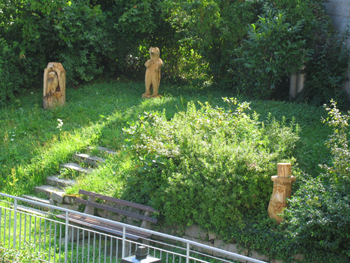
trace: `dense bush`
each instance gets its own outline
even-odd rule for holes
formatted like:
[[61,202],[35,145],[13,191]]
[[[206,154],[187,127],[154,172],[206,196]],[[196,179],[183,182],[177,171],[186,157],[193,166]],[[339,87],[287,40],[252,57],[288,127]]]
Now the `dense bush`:
[[112,51],[112,43],[106,41],[108,35],[103,26],[106,19],[101,10],[97,7],[92,8],[82,2],[72,2],[72,4],[64,8],[61,12],[57,12],[54,17],[53,36],[59,44],[58,50],[53,50],[52,58],[62,62],[67,74],[67,83],[79,84],[79,82],[88,82],[102,75],[104,68],[102,61],[104,57],[109,56]]
[[[326,15],[322,0],[309,0],[303,1],[295,0],[287,1],[283,0],[245,1],[225,1],[211,0],[187,2],[179,1],[164,1],[173,23],[187,21],[178,27],[187,32],[187,37],[193,39],[198,45],[198,51],[209,64],[209,75],[212,75],[215,85],[225,88],[234,89],[237,93],[257,98],[281,98],[280,93],[287,94],[283,98],[288,99],[289,78],[293,74],[307,72],[306,92],[308,95],[299,99],[320,103],[320,97],[326,100],[331,97],[341,98],[341,84],[345,77],[349,62],[349,58],[336,51],[340,49],[347,53],[346,49],[338,43],[332,44],[333,48],[329,51],[329,40],[335,37],[335,33],[331,24],[330,18]],[[340,57],[339,62],[335,61]]]
[[299,35],[304,25],[304,20],[299,21],[294,25],[287,22],[285,13],[278,10],[271,10],[269,5],[265,5],[264,10],[265,16],[259,16],[259,20],[256,24],[252,24],[248,32],[248,37],[237,51],[239,52],[237,62],[241,64],[240,70],[237,76],[239,83],[238,91],[245,94],[249,94],[259,98],[270,98],[276,87],[282,82],[282,78],[298,72],[309,59],[310,50],[306,50],[306,40]]
[[[198,110],[192,102],[187,111],[177,114],[169,122],[164,115],[146,113],[136,122],[131,124],[127,130],[130,151],[134,154],[137,168],[128,178],[128,187],[124,193],[124,197],[139,202],[150,203],[161,211],[167,222],[188,225],[196,224],[208,229],[224,233],[230,225],[240,227],[244,225],[243,216],[258,214],[265,210],[271,193],[272,185],[270,177],[276,171],[276,162],[290,157],[297,137],[298,129],[292,125],[288,127],[284,124],[271,119],[266,123],[260,123],[256,114],[251,115],[244,112],[250,107],[248,103],[239,104],[234,111],[226,110],[222,108],[213,108],[207,104],[202,105]],[[236,100],[227,100],[231,103]]]
[[233,77],[236,73],[236,65],[233,60],[236,57],[231,54],[236,48],[240,47],[242,40],[246,37],[248,29],[247,25],[252,23],[258,19],[258,15],[261,11],[261,3],[253,1],[218,1],[214,0],[185,2],[187,1],[170,1],[166,0],[163,4],[164,8],[168,13],[169,19],[182,33],[187,38],[192,40],[196,46],[198,52],[209,65],[207,73],[212,76],[215,83],[221,87],[232,88],[234,81]]
[[279,0],[275,1],[265,1],[258,20],[252,23],[248,36],[243,45],[235,50],[241,53],[233,52],[238,57],[237,61],[241,62],[238,74],[232,77],[237,80],[237,91],[258,98],[273,98],[279,95],[289,88],[289,78],[292,74],[301,73],[306,73],[306,82],[303,94],[299,97],[299,101],[311,101],[316,105],[321,105],[332,98],[336,98],[341,102],[347,101],[342,92],[342,83],[346,78],[349,61],[348,50],[340,41],[334,41],[337,37],[331,24],[330,18],[326,14],[322,1],[315,0],[300,1],[296,0],[288,1]]
[[23,57],[17,56],[16,52],[16,46],[9,46],[4,39],[0,38],[0,80],[1,78],[0,85],[0,106],[5,105],[5,102],[9,100],[14,98],[14,92],[18,92],[20,90],[20,86],[25,83],[23,76],[20,71],[18,66],[19,66]]
[[[215,88],[219,87],[233,89],[238,93],[259,98],[274,98],[276,92],[288,88],[288,80],[291,74],[305,71],[308,77],[304,93],[300,99],[318,103],[321,97],[341,97],[340,86],[345,77],[349,58],[346,49],[338,63],[339,51],[345,49],[337,44],[329,44],[334,32],[320,0],[230,1],[208,0],[204,1],[134,0],[130,1],[92,0],[71,1],[63,0],[23,0],[0,2],[0,34],[10,48],[15,61],[11,62],[11,71],[21,75],[22,80],[14,85],[7,77],[0,94],[13,94],[27,87],[41,87],[42,73],[48,62],[57,61],[62,63],[67,72],[68,87],[101,78],[115,78],[121,76],[142,80],[144,75],[144,63],[148,58],[148,50],[150,46],[159,46],[164,63],[163,80],[184,80],[189,81],[200,78],[199,84],[205,81],[213,81]],[[2,102],[12,96],[2,95]]]
[[286,229],[291,235],[296,244],[303,243],[302,252],[313,251],[315,259],[326,253],[334,253],[350,258],[350,199],[349,195],[350,187],[350,152],[348,144],[348,136],[349,132],[348,127],[349,115],[344,115],[336,108],[336,104],[332,102],[332,107],[327,109],[329,112],[328,124],[333,128],[334,132],[327,143],[327,145],[331,150],[333,158],[333,166],[323,165],[325,172],[315,179],[308,175],[300,179],[302,182],[298,191],[295,193],[290,201],[290,206],[286,213]]
[[308,77],[306,79],[304,88],[299,96],[298,101],[306,101],[314,105],[320,105],[328,102],[332,99],[338,102],[340,107],[344,107],[348,102],[346,91],[341,88],[344,81],[348,80],[347,76],[350,57],[350,50],[344,45],[344,37],[340,36],[329,36],[323,44],[318,44],[314,50],[313,56],[306,66],[305,72]]

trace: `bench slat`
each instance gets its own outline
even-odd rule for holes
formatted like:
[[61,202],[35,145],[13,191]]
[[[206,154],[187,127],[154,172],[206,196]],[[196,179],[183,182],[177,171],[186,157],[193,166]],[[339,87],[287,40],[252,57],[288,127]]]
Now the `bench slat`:
[[[117,227],[113,225],[103,222],[87,217],[80,216],[75,214],[69,214],[69,221],[75,223],[89,227],[95,229],[112,234],[119,236],[123,236],[123,231],[121,227]],[[151,236],[151,234],[143,232],[138,231],[134,231],[126,229],[126,238],[137,241],[140,238],[146,237],[147,238]],[[58,219],[59,218],[65,220],[65,215],[56,215]]]
[[135,208],[146,211],[153,212],[157,212],[158,214],[158,211],[157,211],[153,208],[152,207],[139,204],[128,201],[123,200],[107,196],[101,195],[97,193],[87,191],[83,190],[79,190],[79,194],[81,194],[101,199],[123,205]]
[[92,202],[78,198],[76,200],[77,204],[78,203],[94,207],[112,212],[123,215],[131,217],[137,219],[147,221],[154,223],[157,223],[157,219],[156,219],[142,215],[127,211],[115,208],[114,208],[104,205]]

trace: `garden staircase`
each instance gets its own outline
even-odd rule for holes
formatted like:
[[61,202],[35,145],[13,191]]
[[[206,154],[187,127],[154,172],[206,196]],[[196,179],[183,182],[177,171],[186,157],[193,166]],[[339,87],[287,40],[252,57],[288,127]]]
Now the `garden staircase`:
[[[46,185],[37,186],[33,189],[35,193],[40,196],[46,196],[46,198],[36,196],[28,195],[23,195],[23,198],[29,199],[38,202],[43,203],[43,205],[49,204],[54,205],[68,209],[78,210],[78,206],[75,202],[76,196],[66,195],[64,190],[67,186],[71,186],[77,183],[72,179],[66,179],[62,178],[58,175],[53,175],[46,178]],[[88,154],[81,153],[77,153],[72,156],[75,162],[71,162],[59,165],[63,168],[80,173],[87,174],[92,172],[96,167],[105,163],[105,159],[98,156],[92,156]],[[47,207],[43,206],[39,206],[31,208],[26,207],[22,206],[18,206],[18,209],[27,212],[44,215],[46,210],[47,212]],[[99,152],[102,154],[116,154],[116,152],[112,150],[108,149],[104,147],[98,147]],[[93,168],[86,168],[81,166],[82,162]]]

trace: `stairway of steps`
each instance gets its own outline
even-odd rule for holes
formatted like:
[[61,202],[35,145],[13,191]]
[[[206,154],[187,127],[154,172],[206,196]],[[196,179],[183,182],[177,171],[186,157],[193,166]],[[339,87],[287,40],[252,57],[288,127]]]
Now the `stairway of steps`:
[[[36,186],[34,189],[36,196],[28,195],[23,195],[22,197],[42,204],[45,206],[35,205],[31,207],[19,206],[17,208],[22,211],[42,215],[46,215],[48,209],[45,205],[49,204],[68,209],[74,210],[78,210],[78,206],[75,201],[76,197],[71,195],[66,195],[64,190],[67,186],[71,186],[77,183],[72,179],[65,179],[60,177],[60,175],[53,175],[46,178],[46,184],[44,185]],[[75,162],[71,162],[64,164],[60,164],[60,168],[67,169],[76,173],[83,173],[87,174],[92,172],[96,167],[105,163],[105,159],[97,156],[93,156],[88,154],[82,153],[77,153],[72,157]],[[116,154],[116,152],[110,149],[103,147],[97,147],[98,151],[103,155],[110,154]],[[90,168],[83,167],[79,164],[85,163]],[[88,151],[94,149],[89,146]]]

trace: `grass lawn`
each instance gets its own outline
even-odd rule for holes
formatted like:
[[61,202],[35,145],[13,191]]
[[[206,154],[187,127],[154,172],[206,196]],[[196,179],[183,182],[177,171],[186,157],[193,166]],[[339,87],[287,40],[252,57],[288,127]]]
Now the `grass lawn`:
[[[80,183],[68,192],[76,192],[80,188],[117,195],[116,189],[122,186],[120,181],[112,180],[120,175],[127,173],[129,164],[127,154],[121,150],[123,146],[125,137],[123,129],[138,118],[144,112],[161,111],[165,110],[167,118],[171,118],[177,112],[186,110],[187,103],[191,101],[208,102],[213,106],[227,107],[222,97],[231,97],[230,91],[214,90],[189,86],[182,87],[178,86],[162,85],[160,90],[163,95],[163,99],[147,100],[142,99],[141,95],[144,91],[144,83],[115,81],[110,83],[95,84],[75,89],[67,89],[66,107],[43,111],[42,106],[42,92],[37,90],[30,90],[18,97],[12,105],[0,110],[0,191],[15,195],[29,194],[33,192],[33,187],[43,183],[46,177],[59,172],[59,164],[69,161],[75,152],[84,152],[87,146],[105,146],[116,150],[121,154],[113,158],[109,158],[105,170],[98,170],[87,178],[81,178]],[[293,120],[301,127],[300,139],[297,144],[294,155],[299,168],[304,171],[316,175],[319,171],[318,164],[329,162],[329,155],[323,144],[331,132],[321,121],[321,116],[326,116],[325,110],[307,105],[274,101],[250,101],[251,112],[257,112],[261,121],[267,120],[270,115],[278,120],[283,120],[287,123]],[[108,179],[110,187],[106,187],[102,178]]]
[[[46,177],[61,173],[68,177],[74,177],[79,184],[65,190],[68,194],[76,194],[81,189],[121,198],[123,194],[129,175],[135,172],[135,165],[129,152],[124,148],[126,135],[123,129],[137,122],[140,115],[157,111],[165,112],[166,118],[170,120],[176,113],[186,111],[189,102],[194,102],[198,104],[208,102],[211,106],[224,108],[228,106],[223,97],[232,97],[230,91],[201,88],[189,85],[185,86],[174,86],[163,84],[160,89],[162,99],[142,100],[141,95],[144,91],[144,84],[140,82],[126,82],[116,81],[108,83],[100,83],[84,86],[77,89],[67,89],[65,107],[43,111],[42,106],[42,92],[37,90],[28,90],[16,99],[10,106],[0,109],[0,191],[9,194],[19,196],[26,194],[33,194],[33,188],[38,185],[44,184]],[[249,101],[250,105],[250,112],[259,114],[259,121],[266,122],[272,118],[288,125],[292,122],[300,127],[301,131],[293,153],[295,160],[292,169],[300,175],[304,172],[316,177],[321,171],[319,164],[330,163],[330,155],[324,144],[332,131],[321,121],[321,117],[326,117],[328,113],[321,107],[315,107],[304,104],[300,104],[276,101]],[[107,156],[106,164],[87,175],[80,175],[60,171],[59,164],[71,161],[74,153],[79,152],[86,152],[88,146],[103,146],[113,149],[118,153],[114,156]],[[262,233],[257,227],[255,235],[257,240],[264,238],[271,230],[268,222]],[[247,245],[242,235],[243,240],[235,240],[242,244]],[[298,189],[298,181],[292,187]],[[244,97],[239,99],[240,103],[245,101]],[[258,249],[259,245],[255,244],[253,249]]]

